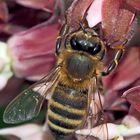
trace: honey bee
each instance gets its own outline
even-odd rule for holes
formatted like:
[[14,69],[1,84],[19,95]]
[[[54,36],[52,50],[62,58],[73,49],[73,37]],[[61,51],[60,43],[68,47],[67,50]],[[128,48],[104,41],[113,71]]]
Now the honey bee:
[[[5,111],[3,116],[4,122],[9,123],[17,123],[32,119],[33,117],[37,116],[40,111],[43,101],[50,95],[48,106],[47,119],[49,129],[54,139],[61,140],[67,138],[73,134],[77,130],[81,128],[85,123],[86,118],[89,116],[90,108],[90,104],[94,97],[94,93],[96,90],[100,90],[100,86],[99,82],[103,75],[107,75],[115,68],[123,53],[123,49],[119,49],[114,59],[109,66],[105,72],[103,72],[103,59],[106,53],[106,48],[104,42],[100,39],[99,35],[95,31],[95,30],[88,27],[84,28],[84,27],[80,22],[80,28],[76,31],[68,34],[69,26],[66,24],[64,24],[57,39],[56,45],[56,49],[57,61],[56,66],[49,74],[33,85],[24,91],[13,100],[8,106]],[[64,49],[62,43],[64,40]],[[108,138],[104,138],[105,140]]]

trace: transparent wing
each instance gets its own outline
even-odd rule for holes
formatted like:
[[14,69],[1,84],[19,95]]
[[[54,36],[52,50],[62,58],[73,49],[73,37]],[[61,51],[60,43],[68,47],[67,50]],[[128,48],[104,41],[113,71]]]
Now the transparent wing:
[[[100,79],[95,78],[95,82],[93,83],[95,83],[93,87],[90,87],[89,94],[89,107],[88,111],[89,111],[86,122],[85,126],[86,126],[82,132],[81,130],[81,134],[86,136],[83,136],[87,139],[88,137],[92,136],[92,139],[97,140],[108,140],[108,132],[107,125],[104,112],[103,108],[101,95],[100,95],[102,91],[102,86],[99,80]],[[93,93],[94,91],[94,95]]]
[[19,123],[24,121],[29,120],[38,115],[39,113],[44,100],[48,94],[52,92],[54,85],[57,83],[59,75],[60,67],[57,67],[48,75],[43,78],[39,81],[34,84],[19,94],[7,107],[4,113],[3,117],[3,121],[6,123]]
[[[100,111],[96,114],[93,114],[93,118],[92,116],[93,122],[92,120],[93,127],[91,129],[91,133],[95,140],[98,140],[96,139],[101,140],[108,140],[108,131],[107,124],[105,118],[104,113],[102,110]],[[95,108],[96,108],[96,111],[100,109],[98,109],[97,110],[98,106],[95,102],[94,107]]]
[[92,130],[92,134],[95,138],[94,139],[96,140],[97,138],[101,140],[108,140],[108,131],[107,124],[104,111],[103,106],[104,99],[102,98],[104,98],[103,95],[103,87],[101,78],[99,78],[95,77],[95,88],[96,90],[94,95],[95,95],[91,104],[92,116],[92,122],[93,126]]

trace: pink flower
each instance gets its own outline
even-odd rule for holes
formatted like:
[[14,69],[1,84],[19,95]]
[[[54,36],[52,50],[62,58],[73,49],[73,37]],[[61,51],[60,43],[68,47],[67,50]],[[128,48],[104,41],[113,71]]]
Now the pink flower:
[[[91,6],[88,13],[87,19],[90,27],[92,27],[96,24],[100,22],[102,22],[103,33],[104,37],[105,40],[109,41],[110,44],[118,41],[122,41],[125,37],[127,35],[128,36],[132,35],[129,33],[132,29],[131,25],[133,22],[136,10],[130,10],[129,12],[129,7],[127,7],[125,2],[128,1],[116,0],[95,0],[95,1]],[[94,20],[95,14],[94,10],[96,12],[98,7],[98,13],[99,13],[96,19],[97,20]],[[99,10],[100,8],[100,12]]]
[[13,65],[12,65],[15,75],[19,77],[23,77],[34,80],[39,79],[51,70],[51,68],[53,68],[55,64],[55,56],[54,52],[55,40],[57,36],[58,32],[60,28],[60,24],[58,23],[54,23],[56,24],[48,25],[46,24],[45,26],[42,24],[37,27],[28,30],[14,35],[14,36],[9,39],[8,44],[13,61]]
[[57,1],[53,0],[15,0],[16,2],[24,6],[33,8],[38,9],[42,9],[46,10],[51,11],[53,12],[53,8],[55,3],[62,1],[60,0],[55,0]]
[[[63,21],[62,20],[63,10],[60,10],[61,15],[56,15],[55,12],[63,7],[61,2],[56,3],[59,4],[55,7],[51,4],[55,1],[50,1],[47,3],[43,0],[42,1],[24,0],[21,1],[15,0],[19,3],[25,6],[31,7],[36,9],[40,9],[48,15],[47,19],[44,22],[36,21],[40,23],[33,25],[32,23],[30,28],[27,26],[17,24],[20,21],[16,21],[16,24],[10,26],[11,28],[8,30],[4,29],[5,32],[10,34],[11,36],[8,40],[8,45],[10,53],[12,60],[12,68],[16,76],[32,80],[37,80],[41,77],[49,72],[55,64],[55,57],[54,53],[55,45],[56,38],[61,27]],[[132,2],[128,0],[74,0],[72,4],[68,10],[66,15],[67,21],[70,27],[70,31],[76,31],[79,27],[79,23],[87,11],[88,15],[86,17],[89,27],[93,27],[99,23],[101,23],[102,31],[102,39],[108,44],[107,49],[108,54],[107,58],[110,60],[105,60],[105,67],[112,59],[113,49],[116,50],[118,46],[120,46],[125,39],[131,39],[135,30],[136,26],[136,22],[135,13],[139,10],[140,6],[140,0],[135,0]],[[106,109],[106,114],[110,123],[106,123],[109,128],[109,132],[114,127],[116,131],[109,138],[114,138],[119,131],[119,138],[122,139],[128,135],[130,131],[120,132],[119,126],[115,124],[118,118],[121,120],[120,125],[125,129],[133,131],[131,126],[127,128],[124,124],[123,119],[125,115],[121,115],[120,117],[115,115],[115,112],[120,113],[131,113],[128,105],[128,101],[132,104],[131,109],[132,111],[132,107],[139,111],[139,99],[135,103],[134,99],[139,95],[140,88],[139,90],[140,76],[139,74],[140,70],[140,51],[139,47],[132,46],[126,50],[126,54],[120,63],[115,71],[107,77],[103,78],[104,87],[106,92],[104,99],[104,109]],[[80,130],[78,134],[85,132],[85,135],[89,134],[89,128],[84,131]],[[6,131],[8,135],[10,133],[16,135],[20,137],[18,134],[12,131]],[[98,127],[93,128],[93,132],[95,132],[99,130],[100,126],[96,126]],[[124,95],[127,100],[121,98],[125,90],[128,90]],[[134,87],[132,86],[136,86],[138,87],[131,90],[127,89]],[[19,127],[14,130],[19,130],[24,129]],[[135,92],[134,96],[130,93]],[[41,128],[41,134],[43,131],[42,126]],[[139,128],[139,126],[135,126],[135,128]],[[95,137],[94,133],[91,135]],[[134,113],[133,117],[136,117]],[[45,12],[44,8],[47,9]],[[57,6],[59,8],[56,10]],[[14,13],[13,15],[18,15]],[[113,48],[108,48],[111,46]],[[27,133],[27,138],[29,138]],[[101,138],[101,135],[98,137]]]
[[0,135],[11,135],[11,134],[23,140],[32,140],[36,139],[39,140],[43,140],[45,138],[48,140],[50,139],[48,135],[44,130],[43,132],[43,127],[36,124],[26,124],[28,125],[16,126],[18,127],[9,128],[1,129],[0,131]]
[[[41,10],[42,10],[45,12],[40,13],[40,16],[43,16],[43,14],[48,14],[47,20],[42,23],[40,23],[29,29],[27,28],[28,29],[23,28],[24,25],[17,26],[18,22],[18,19],[13,18],[16,17],[16,16],[20,18],[19,16],[22,12],[17,12],[13,14],[15,16],[11,17],[10,12],[8,16],[14,19],[15,20],[15,24],[7,24],[3,31],[8,34],[12,34],[12,35],[8,40],[8,46],[12,61],[12,68],[14,72],[14,74],[18,77],[23,77],[29,79],[36,80],[47,74],[55,64],[55,56],[54,51],[55,41],[61,26],[61,23],[58,21],[63,11],[63,7],[61,0],[58,0],[58,2],[53,1],[49,1],[49,3],[45,1],[33,1],[31,0],[29,1],[24,0],[19,2],[23,4],[27,5],[33,8],[39,6]],[[60,14],[59,16],[56,15],[55,10],[59,10]],[[50,8],[53,10],[47,10],[44,11],[44,7],[45,8]],[[36,20],[40,20],[37,16]],[[55,5],[51,4],[53,3],[57,3]],[[35,20],[36,19],[34,17],[33,20]]]
[[[12,65],[14,72],[16,76],[34,80],[39,79],[44,75],[48,73],[55,63],[55,58],[54,54],[55,42],[59,30],[61,26],[59,22],[55,22],[55,24],[53,24],[52,19],[50,20],[37,26],[22,32],[18,33],[14,35],[9,39],[8,44],[13,61],[13,65]],[[94,1],[94,2],[89,9],[87,20],[88,20],[89,25],[91,25],[91,19],[95,19],[97,23],[101,21],[102,19],[102,24],[105,35],[104,36],[105,40],[109,40],[110,37],[112,41],[111,43],[115,42],[119,40],[122,41],[125,34],[126,35],[129,31],[134,17],[134,13],[130,12],[127,10],[122,10],[119,8],[121,4],[121,2],[114,3],[110,4],[113,6],[107,6],[112,2],[110,1],[103,1],[105,2],[99,1]],[[92,2],[92,0],[82,1],[75,0],[72,5],[69,9],[67,13],[67,21],[71,28],[70,30],[75,30],[79,28],[79,23],[88,8]],[[95,13],[93,8],[97,7],[95,8],[97,8],[100,13],[99,13],[97,18],[90,18],[92,17],[96,17],[91,13]],[[115,21],[113,22],[112,23],[113,19],[109,18],[113,15],[109,15],[108,11],[113,11],[113,9],[116,9],[114,13],[110,12],[116,17],[114,17]],[[36,5],[36,1],[31,1],[30,5]],[[23,0],[24,3],[28,5],[27,1]],[[113,36],[109,34],[112,32],[114,31]],[[49,38],[47,35],[49,31],[50,33]],[[102,9],[102,15],[100,11],[100,9],[101,7]],[[58,21],[59,17],[58,17],[54,19]],[[117,32],[113,29],[117,27]],[[99,6],[103,4],[104,6]],[[107,10],[105,9],[110,9],[111,10]],[[45,7],[46,3],[44,3]],[[124,17],[128,17],[127,19]],[[94,23],[92,26],[96,24]]]
[[[10,51],[11,56],[13,60],[13,62],[12,67],[16,76],[34,80],[40,79],[40,78],[48,73],[55,64],[55,56],[54,52],[55,48],[55,44],[56,38],[61,27],[61,25],[58,21],[59,17],[58,17],[52,20],[52,18],[48,20],[48,21],[34,27],[25,31],[15,34],[8,40],[8,44]],[[88,6],[91,4],[92,0],[88,0],[87,2],[82,1],[84,2],[75,1],[73,4],[72,8],[69,9],[68,14],[68,22],[71,26],[71,30],[75,30],[79,24],[78,24],[80,19],[76,18],[76,16],[81,16],[81,18]],[[81,7],[81,13],[79,12],[82,15],[77,14],[77,12],[80,8],[78,7]],[[55,23],[52,22],[56,19]],[[73,9],[73,12],[71,12],[71,9]],[[75,17],[74,18],[74,19],[71,18]]]
[[0,2],[0,31],[3,30],[5,24],[8,20],[9,16],[8,18],[8,10],[6,5],[5,2],[1,1]]

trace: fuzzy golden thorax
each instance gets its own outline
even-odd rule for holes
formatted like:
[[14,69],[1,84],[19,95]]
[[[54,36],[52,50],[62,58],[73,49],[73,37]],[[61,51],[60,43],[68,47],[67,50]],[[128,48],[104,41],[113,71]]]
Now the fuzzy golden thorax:
[[102,63],[99,59],[94,56],[92,56],[86,53],[69,49],[63,49],[58,58],[57,64],[61,66],[62,67],[60,71],[60,82],[64,84],[72,86],[76,86],[78,88],[83,88],[87,89],[91,83],[93,79],[94,76],[100,76],[101,74],[102,67]]

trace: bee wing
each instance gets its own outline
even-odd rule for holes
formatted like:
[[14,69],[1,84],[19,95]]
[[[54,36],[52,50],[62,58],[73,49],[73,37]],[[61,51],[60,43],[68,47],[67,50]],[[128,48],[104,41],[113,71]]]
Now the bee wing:
[[58,80],[60,67],[58,67],[54,70],[48,75],[44,77],[39,81],[34,84],[19,94],[7,107],[4,113],[3,117],[3,121],[7,123],[13,123],[11,124],[18,123],[28,120],[29,120],[38,115],[39,113],[44,100],[49,93],[52,92],[54,85],[55,84],[56,84]]
[[[103,110],[100,111],[96,114],[93,115],[93,120],[94,118],[93,122],[92,120],[93,126],[91,130],[91,135],[95,137],[95,140],[97,138],[101,140],[108,140],[108,130],[107,125],[104,114]],[[98,104],[97,106],[96,102],[94,106],[96,109],[96,111],[100,109],[97,109],[98,108]]]
[[[90,104],[89,107],[89,111],[87,126],[88,124],[88,129],[90,129],[89,135],[87,137],[91,135],[96,139],[99,138],[97,139],[104,140],[108,140],[108,132],[107,125],[104,112],[102,102],[101,94],[102,90],[102,86],[101,79],[98,79],[96,76],[95,79],[95,87],[91,87],[91,90],[89,90],[90,94],[89,92],[89,101],[90,99],[89,104]],[[94,95],[93,94],[93,89],[96,89],[96,91]]]
[[96,132],[95,137],[97,137],[101,140],[108,140],[108,131],[107,124],[104,112],[103,106],[103,102],[104,102],[102,97],[100,96],[103,95],[103,88],[102,79],[97,77],[95,77],[95,84],[96,92],[93,103],[94,105],[95,113],[94,111],[95,115],[95,126]]

